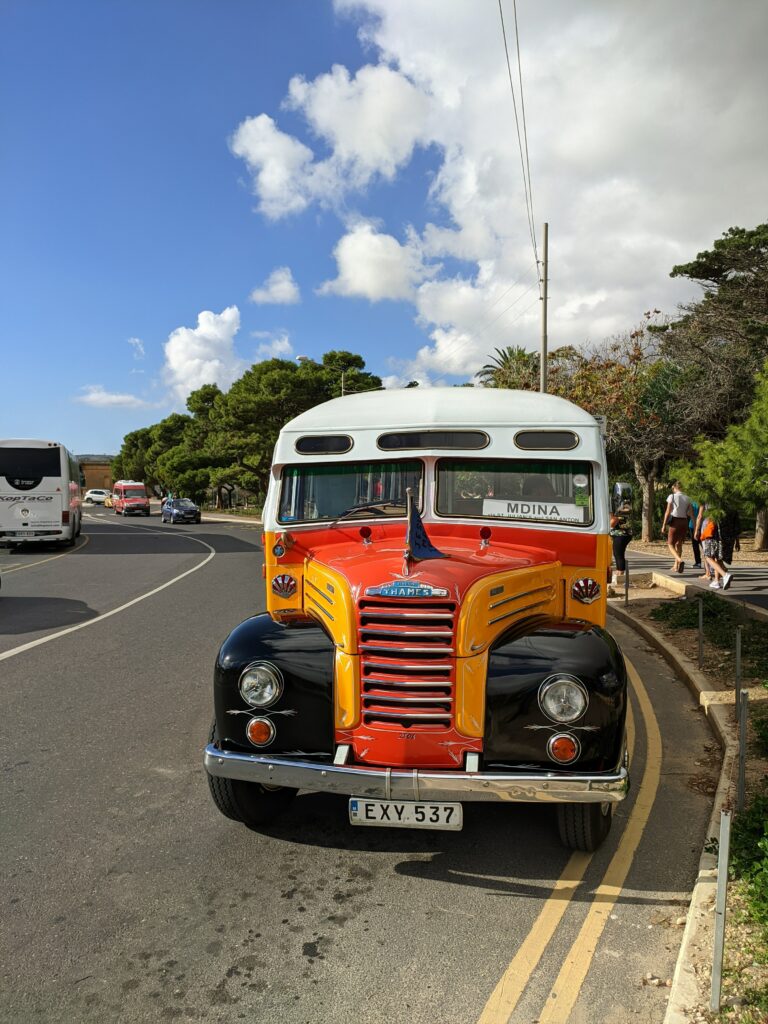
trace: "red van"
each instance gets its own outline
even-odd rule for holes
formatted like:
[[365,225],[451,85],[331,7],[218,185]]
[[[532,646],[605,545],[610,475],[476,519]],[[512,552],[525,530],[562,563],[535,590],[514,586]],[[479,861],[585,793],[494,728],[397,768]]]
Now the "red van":
[[150,516],[150,507],[145,485],[140,482],[129,480],[119,480],[113,485],[112,504],[115,514],[127,515],[132,514]]

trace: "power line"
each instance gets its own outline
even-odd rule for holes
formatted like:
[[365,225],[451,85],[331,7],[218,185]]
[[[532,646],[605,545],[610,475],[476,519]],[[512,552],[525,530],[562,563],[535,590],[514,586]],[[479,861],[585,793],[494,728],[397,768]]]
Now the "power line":
[[498,1],[505,55],[511,92],[520,159],[524,190],[524,195],[529,232],[534,256],[537,278],[539,277],[539,263],[535,232],[529,162],[528,158],[527,129],[525,122],[523,97],[522,92],[522,77],[519,48],[519,40],[517,24],[516,2],[514,8],[517,49],[518,73],[521,92],[521,111],[523,118],[523,133],[525,137],[525,146],[521,137],[520,128],[520,121],[517,105],[503,13],[502,0]]
[[[540,300],[538,296],[506,326],[510,327],[520,319],[536,305]],[[504,309],[494,321],[487,325],[489,327],[513,307],[516,303],[533,289],[537,285],[533,284],[513,303]],[[456,346],[453,350],[454,354],[464,348],[468,343],[474,339],[470,338]],[[430,383],[434,386],[450,375],[456,375],[447,372]]]

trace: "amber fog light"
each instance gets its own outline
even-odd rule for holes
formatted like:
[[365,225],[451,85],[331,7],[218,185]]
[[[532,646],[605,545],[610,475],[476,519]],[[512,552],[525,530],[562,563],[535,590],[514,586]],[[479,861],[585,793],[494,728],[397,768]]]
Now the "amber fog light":
[[248,723],[245,731],[250,742],[256,746],[265,746],[272,742],[275,736],[275,728],[273,724],[269,719],[261,718],[253,718]]
[[550,738],[547,748],[548,754],[552,760],[562,764],[566,764],[573,761],[578,757],[580,750],[580,746],[578,740],[574,737],[568,734],[556,734]]

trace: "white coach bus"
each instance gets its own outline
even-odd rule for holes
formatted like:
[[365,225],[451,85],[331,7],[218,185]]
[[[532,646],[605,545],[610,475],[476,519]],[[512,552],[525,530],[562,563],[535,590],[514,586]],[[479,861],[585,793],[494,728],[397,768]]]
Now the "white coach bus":
[[81,527],[80,467],[73,455],[62,445],[53,441],[24,439],[0,440],[0,544],[41,543],[59,542],[65,545],[74,545]]

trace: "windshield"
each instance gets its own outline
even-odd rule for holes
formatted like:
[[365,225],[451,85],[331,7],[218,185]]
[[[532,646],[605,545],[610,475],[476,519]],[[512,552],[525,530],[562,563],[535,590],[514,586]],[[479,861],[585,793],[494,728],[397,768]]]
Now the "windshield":
[[132,488],[126,488],[123,492],[124,498],[145,498],[146,494],[144,489]]
[[0,447],[0,477],[4,477],[11,487],[18,490],[31,490],[38,486],[44,477],[61,477],[61,449],[57,446],[41,448],[28,448]]
[[520,521],[550,522],[581,526],[590,525],[594,519],[591,470],[589,462],[554,460],[500,460],[443,459],[438,461],[438,482],[437,511],[439,515],[481,518],[501,518]]
[[[415,500],[421,503],[423,464],[418,460],[406,460],[288,466],[283,471],[278,519],[282,523],[322,520],[334,520],[345,514],[345,519],[391,516],[405,517],[406,488],[411,488]],[[376,505],[375,509],[353,508],[372,503]]]
[[196,507],[193,502],[189,499],[177,499],[173,501],[173,506],[176,508],[185,509],[194,508]]

